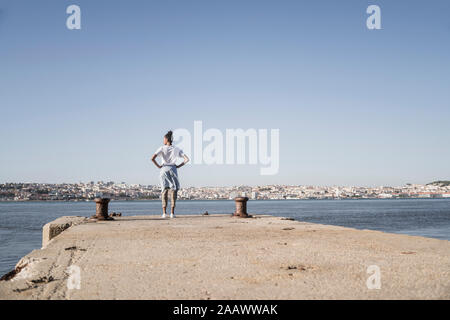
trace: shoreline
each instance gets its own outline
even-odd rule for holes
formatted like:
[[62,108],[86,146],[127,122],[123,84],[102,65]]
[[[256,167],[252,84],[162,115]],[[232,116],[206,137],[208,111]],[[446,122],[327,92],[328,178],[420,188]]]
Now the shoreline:
[[[310,223],[266,215],[256,215],[251,219],[233,218],[228,215],[182,215],[172,221],[155,215],[122,217],[110,222],[83,220],[57,235],[39,250],[34,250],[19,261],[15,277],[8,281],[0,281],[0,299],[280,299],[450,299],[450,242],[444,240]],[[69,276],[65,270],[74,263],[82,269],[82,290],[69,290],[66,285]],[[369,290],[366,285],[368,265],[379,265],[382,273],[382,286],[380,290]],[[57,224],[66,223],[63,218]]]

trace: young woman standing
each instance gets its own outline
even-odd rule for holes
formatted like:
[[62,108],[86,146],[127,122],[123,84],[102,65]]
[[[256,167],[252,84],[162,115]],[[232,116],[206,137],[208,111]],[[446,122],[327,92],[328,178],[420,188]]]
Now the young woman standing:
[[[164,145],[157,150],[150,160],[160,169],[160,180],[162,195],[162,203],[163,211],[162,218],[166,218],[166,211],[168,200],[169,192],[170,190],[171,210],[170,218],[175,218],[175,207],[177,196],[177,192],[180,187],[177,169],[188,163],[189,159],[180,148],[172,145],[173,139],[173,132],[169,131],[164,137],[163,142]],[[179,157],[184,159],[183,163],[176,165],[176,161]],[[160,155],[162,159],[162,163],[161,165],[155,160]]]

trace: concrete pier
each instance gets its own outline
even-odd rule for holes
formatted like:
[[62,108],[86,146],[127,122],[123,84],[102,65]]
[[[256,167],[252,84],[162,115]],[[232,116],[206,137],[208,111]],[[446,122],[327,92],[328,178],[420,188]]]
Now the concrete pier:
[[[450,299],[450,245],[449,241],[293,221],[273,216],[257,215],[247,219],[241,219],[227,215],[181,215],[174,219],[161,219],[158,215],[117,217],[113,222],[93,219],[60,218],[54,225],[66,225],[64,220],[71,225],[48,241],[43,249],[34,251],[22,259],[7,281],[0,281],[0,299],[436,299]],[[380,289],[368,288],[374,269],[376,265],[380,272]]]

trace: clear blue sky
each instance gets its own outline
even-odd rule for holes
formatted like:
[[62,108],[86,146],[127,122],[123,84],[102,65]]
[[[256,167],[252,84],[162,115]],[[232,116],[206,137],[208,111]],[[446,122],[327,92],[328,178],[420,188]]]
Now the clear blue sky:
[[[125,181],[131,183],[158,184],[158,173],[149,160],[167,129],[184,128],[192,130],[194,120],[202,120],[205,128],[280,128],[280,168],[278,176],[259,176],[259,166],[191,165],[180,170],[183,186],[287,184],[340,185],[400,185],[406,183],[421,183],[450,178],[450,1],[383,1],[379,0],[313,1],[217,0],[139,1],[63,0],[45,1],[0,0],[0,182],[71,182],[97,180]],[[80,5],[82,12],[82,29],[70,31],[66,27],[66,7],[72,4]],[[367,30],[366,25],[366,9],[371,3],[381,6],[382,30]]]

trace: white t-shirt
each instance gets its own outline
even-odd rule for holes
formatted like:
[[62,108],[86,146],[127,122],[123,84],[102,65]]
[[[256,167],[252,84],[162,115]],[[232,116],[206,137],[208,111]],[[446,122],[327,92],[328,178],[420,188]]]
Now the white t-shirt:
[[179,148],[175,146],[171,145],[170,146],[166,145],[163,146],[159,148],[158,148],[156,152],[154,153],[158,156],[161,156],[163,165],[175,165],[176,163],[177,158],[182,158],[184,155],[183,151]]

